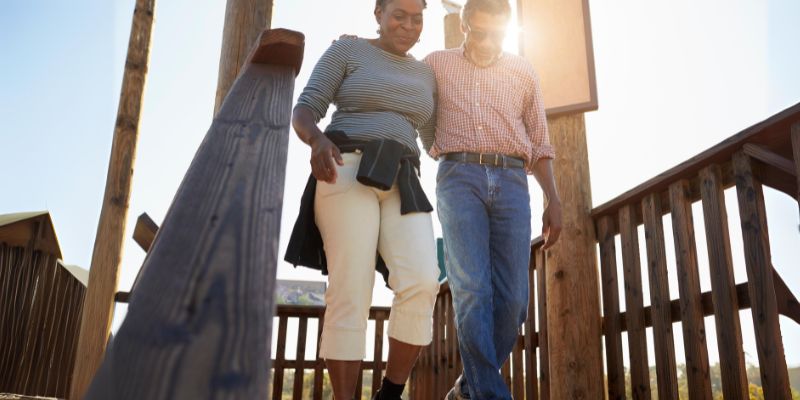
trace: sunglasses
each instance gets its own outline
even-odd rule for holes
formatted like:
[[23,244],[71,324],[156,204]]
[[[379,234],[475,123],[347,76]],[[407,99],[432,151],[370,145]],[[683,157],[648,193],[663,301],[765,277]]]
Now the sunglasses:
[[505,30],[487,31],[476,30],[472,28],[467,24],[466,26],[467,30],[467,35],[471,38],[479,42],[483,41],[489,38],[494,42],[500,42],[504,40],[506,34]]

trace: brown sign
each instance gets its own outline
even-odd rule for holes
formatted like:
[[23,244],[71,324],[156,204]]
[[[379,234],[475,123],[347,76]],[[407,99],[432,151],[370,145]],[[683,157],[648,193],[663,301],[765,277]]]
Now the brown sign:
[[588,0],[517,0],[519,21],[522,31],[520,39],[520,53],[532,62],[540,78],[547,114],[553,115],[597,110],[598,105]]

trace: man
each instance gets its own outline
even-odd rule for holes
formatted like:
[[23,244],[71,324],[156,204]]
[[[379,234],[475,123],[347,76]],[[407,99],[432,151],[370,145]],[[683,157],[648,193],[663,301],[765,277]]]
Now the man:
[[533,174],[544,192],[546,201],[542,233],[546,238],[544,248],[549,248],[557,241],[561,228],[561,207],[552,170],[553,149],[550,145],[541,92],[532,67],[524,58],[502,52],[502,44],[510,14],[509,0],[468,0],[463,9],[461,27],[466,36],[463,47],[431,53],[424,61],[432,67],[437,80],[438,100],[436,126],[421,130],[422,141],[429,154],[440,161],[437,177],[438,213],[444,236],[448,280],[453,295],[459,346],[464,369],[446,399],[512,399],[499,371],[516,342],[519,327],[525,321],[528,301],[528,269],[530,256],[531,216],[527,174]]

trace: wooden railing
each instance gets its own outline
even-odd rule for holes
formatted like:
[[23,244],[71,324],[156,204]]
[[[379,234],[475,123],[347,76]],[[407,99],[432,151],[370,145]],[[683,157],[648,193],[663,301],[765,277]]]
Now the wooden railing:
[[[277,311],[278,322],[276,356],[273,360],[272,399],[282,399],[286,385],[292,385],[291,398],[297,400],[309,397],[316,400],[325,398],[323,381],[325,372],[324,360],[320,359],[318,353],[310,360],[306,359],[306,348],[309,335],[313,335],[318,345],[323,322],[324,306],[299,306],[279,305]],[[537,380],[537,365],[547,365],[547,351],[536,352],[542,342],[546,350],[546,333],[536,333],[535,321],[538,314],[539,326],[546,327],[546,301],[544,291],[545,260],[541,251],[542,239],[532,241],[532,255],[529,281],[531,288],[531,299],[528,310],[529,318],[521,329],[519,338],[508,362],[502,367],[502,373],[516,399],[539,399],[539,392],[543,392],[542,399],[547,399],[549,388],[546,369]],[[443,398],[461,372],[461,364],[454,322],[451,293],[446,281],[440,289],[434,311],[433,340],[430,346],[424,349],[410,377],[408,390],[410,398],[419,400]],[[386,336],[384,326],[389,316],[390,309],[386,307],[371,307],[368,319],[374,322],[374,346],[367,351],[373,358],[362,363],[357,386],[356,399],[369,398],[380,385],[380,379],[386,366],[383,356]],[[287,328],[290,320],[296,320],[298,328],[295,349],[287,359]],[[371,384],[365,385],[372,390],[364,393],[363,383],[365,373],[370,376]],[[312,385],[304,384],[308,374],[312,375]],[[309,332],[312,328],[312,321],[316,322],[316,332]],[[293,371],[292,379],[287,379],[286,371]],[[529,375],[534,379],[525,379]]]
[[86,286],[62,266],[55,255],[22,247],[13,247],[0,243],[0,393],[13,393],[26,395],[65,398],[69,391],[70,379],[75,361],[76,343]]
[[[292,385],[291,399],[296,400],[308,398],[319,399],[330,398],[330,388],[327,384],[328,392],[324,392],[324,379],[326,371],[324,360],[320,359],[318,346],[313,359],[306,359],[306,348],[309,336],[314,337],[318,345],[324,321],[324,306],[304,306],[278,305],[277,313],[278,322],[276,356],[272,361],[273,371],[271,394],[273,399],[282,399],[285,385]],[[371,307],[368,319],[374,323],[374,346],[368,354],[373,359],[362,362],[357,385],[356,398],[360,399],[366,394],[369,398],[379,387],[386,365],[384,358],[385,324],[388,320],[390,308],[386,307]],[[287,358],[287,328],[290,320],[297,320],[296,347]],[[363,390],[365,374],[370,377],[369,390],[365,394]],[[310,388],[304,385],[307,373],[311,376]],[[316,328],[315,332],[309,332],[312,327],[308,322],[315,322]],[[293,373],[292,379],[288,380],[287,372]]]
[[[528,275],[530,291],[528,310],[528,318],[521,328],[517,342],[507,362],[503,365],[501,372],[515,399],[547,399],[549,392],[549,375],[546,367],[538,373],[539,365],[548,366],[547,340],[546,295],[544,286],[546,270],[546,261],[541,247],[543,242],[539,237],[531,243],[531,261]],[[433,343],[424,350],[413,371],[410,380],[410,399],[436,399],[443,398],[453,385],[456,379],[461,373],[462,367],[455,326],[452,294],[446,282],[440,290],[434,311]]]
[[[602,279],[603,324],[607,369],[608,399],[626,399],[625,371],[622,348],[622,332],[627,332],[631,388],[633,399],[651,399],[650,368],[645,329],[653,328],[658,398],[678,398],[678,381],[672,323],[680,322],[683,335],[688,387],[690,399],[712,399],[704,317],[714,315],[725,399],[748,399],[739,310],[752,308],[761,380],[767,399],[791,398],[778,315],[785,315],[800,324],[800,305],[772,265],[762,184],[799,199],[798,184],[800,152],[800,104],[740,133],[592,211],[597,233]],[[549,399],[549,384],[545,279],[547,266],[540,239],[533,240],[529,280],[531,291],[527,322],[521,327],[518,342],[501,371],[515,399]],[[409,380],[410,399],[442,399],[462,370],[450,292],[446,282],[440,290],[434,312],[433,343],[422,352]],[[322,399],[321,375],[324,368],[321,360],[283,360],[287,318],[309,319],[321,317],[323,308],[279,308],[278,358],[274,361],[277,379],[284,369],[312,369],[316,372],[312,399]],[[748,282],[735,285],[724,190],[736,186]],[[701,294],[692,204],[702,202],[712,290]],[[667,213],[671,217],[679,294],[668,292],[667,241],[662,220]],[[643,224],[647,273],[643,275],[638,232]],[[644,306],[642,276],[648,276],[650,306]],[[363,368],[378,374],[384,368],[382,363],[366,362]],[[620,244],[623,276],[617,276],[617,239]],[[304,396],[295,372],[293,400]],[[619,295],[622,281],[626,310],[621,313]],[[299,341],[296,355],[304,355],[304,341]],[[370,318],[386,313],[387,309],[374,309]],[[281,391],[274,385],[273,398]],[[382,350],[375,348],[377,361]]]
[[[631,389],[634,399],[649,399],[651,395],[646,329],[652,326],[658,398],[678,398],[673,323],[680,322],[683,334],[689,395],[693,399],[710,399],[709,364],[704,316],[714,315],[725,399],[748,399],[748,391],[739,310],[751,307],[762,383],[766,399],[791,399],[788,376],[778,317],[782,313],[800,324],[800,306],[772,265],[762,185],[766,185],[795,197],[797,193],[798,163],[792,161],[792,141],[794,137],[794,154],[799,154],[800,108],[799,104],[726,140],[718,145],[592,211],[597,230],[601,263],[605,344],[609,399],[621,399],[626,397],[622,350],[622,332],[628,332]],[[748,282],[735,286],[726,202],[723,190],[736,186]],[[677,300],[669,291],[665,233],[662,218],[668,214],[671,219],[679,292]],[[702,206],[709,265],[702,265],[698,260],[692,204],[699,201]],[[644,307],[639,229],[643,224],[650,306]],[[701,268],[709,268],[712,291],[701,294],[699,274]],[[620,282],[624,282],[625,312],[620,312]],[[617,251],[621,253],[623,277],[617,276]]]
[[195,156],[147,255],[124,321],[107,351],[87,393],[86,399],[147,399],[220,397],[233,398],[267,398],[270,342],[274,309],[274,288],[292,96],[294,80],[302,60],[303,34],[279,29],[264,32],[255,45]]

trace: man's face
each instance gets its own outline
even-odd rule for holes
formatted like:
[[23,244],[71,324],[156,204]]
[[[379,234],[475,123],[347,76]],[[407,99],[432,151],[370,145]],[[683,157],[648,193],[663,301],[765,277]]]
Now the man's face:
[[504,41],[509,16],[505,15],[493,15],[476,9],[468,19],[462,22],[462,30],[465,34],[465,49],[467,57],[478,66],[483,67],[490,65],[498,58],[502,51],[503,39]]

